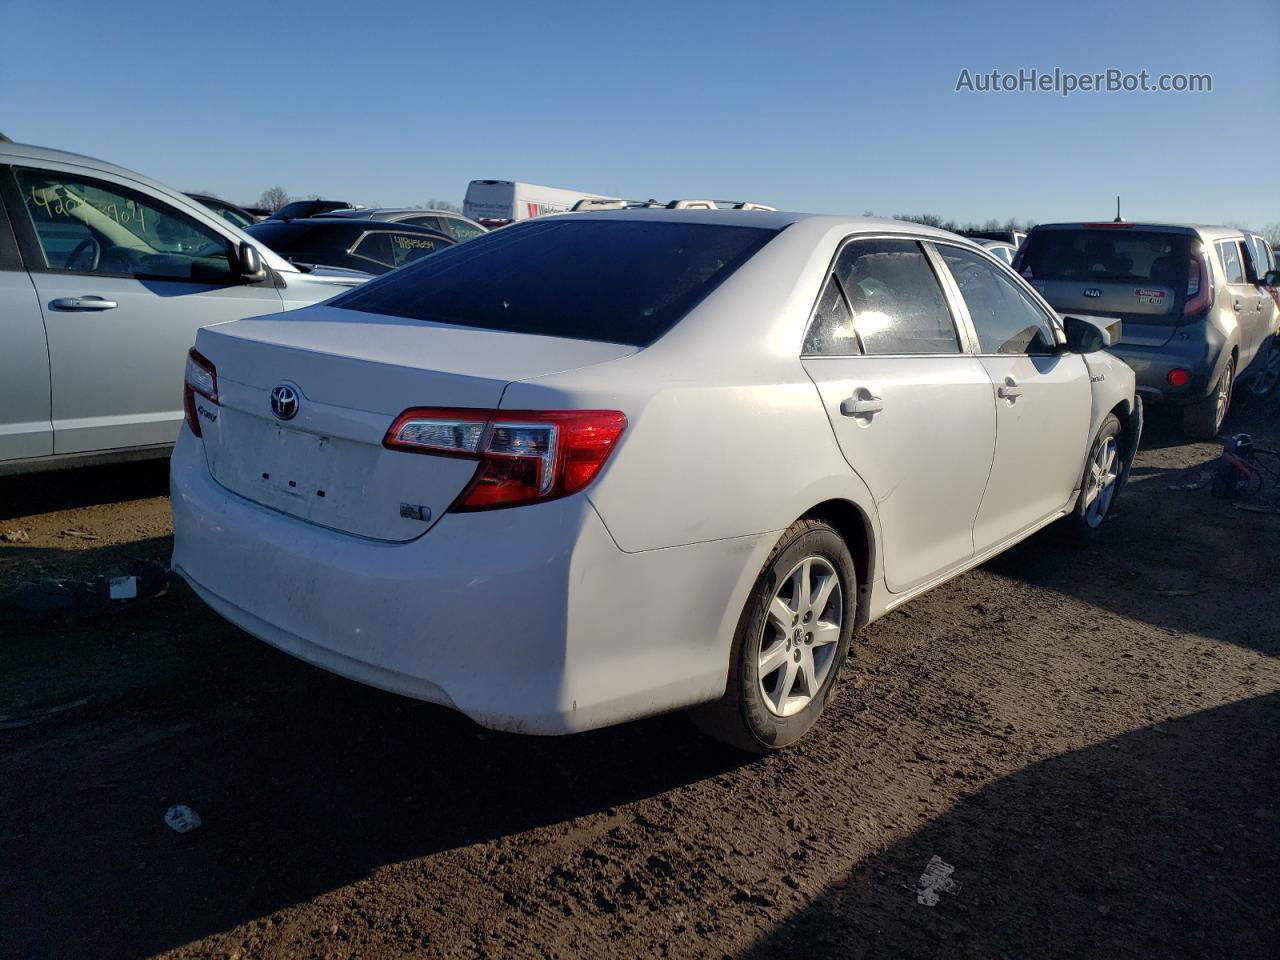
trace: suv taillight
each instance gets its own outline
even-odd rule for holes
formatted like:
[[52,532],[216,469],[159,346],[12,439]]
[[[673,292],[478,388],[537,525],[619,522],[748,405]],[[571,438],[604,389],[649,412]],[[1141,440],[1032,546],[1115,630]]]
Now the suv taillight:
[[392,450],[479,460],[475,475],[450,508],[455,511],[483,510],[546,501],[569,495],[585,488],[600,471],[627,425],[626,417],[619,411],[516,411],[461,408],[412,408],[399,415],[387,432],[383,445]]
[[202,396],[214,404],[218,404],[217,380],[216,367],[192,347],[188,355],[184,380],[184,407],[186,422],[192,433],[198,437],[203,436],[196,407],[196,395]]
[[1183,317],[1196,317],[1205,312],[1212,304],[1214,292],[1213,285],[1206,256],[1202,250],[1195,250],[1192,255],[1189,264],[1188,284],[1183,313]]

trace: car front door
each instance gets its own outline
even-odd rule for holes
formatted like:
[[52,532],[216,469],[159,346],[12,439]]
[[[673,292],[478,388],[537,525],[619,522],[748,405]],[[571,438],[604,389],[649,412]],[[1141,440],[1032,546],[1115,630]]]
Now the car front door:
[[0,462],[47,456],[54,452],[50,409],[48,353],[43,321],[35,288],[22,262],[4,207],[0,202]]
[[284,309],[272,279],[247,284],[237,273],[234,237],[204,221],[139,184],[60,164],[4,170],[2,191],[40,303],[47,337],[54,453],[65,454],[173,444],[182,420],[182,383],[185,355],[201,326]]
[[978,359],[991,381],[996,413],[996,440],[994,462],[973,530],[975,549],[979,552],[1007,540],[1064,509],[1081,480],[1092,415],[1090,373],[1082,356],[1057,349],[1054,321],[1011,272],[984,255],[966,247],[939,242],[935,245],[957,285],[977,340]]
[[937,276],[938,261],[916,240],[899,237],[853,238],[843,245],[827,277],[804,341],[802,363],[818,389],[845,458],[871,491],[880,519],[886,585],[894,592],[907,591],[955,567],[974,554],[972,531],[994,455],[996,425],[991,381],[959,331]]

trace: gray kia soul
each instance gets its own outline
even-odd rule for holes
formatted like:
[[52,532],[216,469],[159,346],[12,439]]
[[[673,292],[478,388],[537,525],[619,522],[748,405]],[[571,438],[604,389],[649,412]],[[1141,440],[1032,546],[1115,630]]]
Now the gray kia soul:
[[1039,225],[1031,231],[1014,260],[1013,268],[1029,281],[1061,315],[1088,316],[1111,327],[1114,352],[1136,371],[1138,391],[1149,401],[1181,405],[1183,431],[1196,439],[1216,436],[1230,404],[1237,373],[1249,374],[1256,358],[1264,366],[1280,323],[1276,305],[1262,285],[1276,283],[1280,274],[1260,274],[1252,245],[1240,230],[1221,227],[1105,222]]

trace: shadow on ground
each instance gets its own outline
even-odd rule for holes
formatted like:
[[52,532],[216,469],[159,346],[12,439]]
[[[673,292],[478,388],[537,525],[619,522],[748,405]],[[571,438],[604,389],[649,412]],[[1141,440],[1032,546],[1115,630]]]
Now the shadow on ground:
[[[61,638],[57,661],[70,677],[98,677],[97,692],[61,689],[61,699],[88,697],[89,701],[49,720],[0,733],[0,937],[10,957],[141,956],[181,945],[358,881],[377,868],[601,811],[733,769],[747,759],[694,734],[685,717],[664,717],[568,738],[537,739],[489,733],[447,710],[383,693],[323,673],[273,650],[213,617],[185,587],[179,587],[112,631],[117,638],[104,651],[103,630],[92,622],[75,625]],[[8,664],[29,691],[35,664],[50,660],[41,638],[13,636]],[[178,802],[192,806],[205,821],[200,831],[180,837],[163,824],[165,809]]]
[[0,521],[17,517],[71,509],[93,505],[130,501],[168,495],[168,457],[132,463],[88,468],[76,468],[38,474],[0,477]]
[[[1272,958],[1280,938],[1280,694],[1272,694],[1191,715],[1036,764],[986,787],[906,839],[856,866],[845,880],[764,937],[743,956],[756,960],[785,957],[1106,958]],[[955,868],[956,893],[938,892],[937,906],[922,905],[918,897],[920,876],[934,855]]]

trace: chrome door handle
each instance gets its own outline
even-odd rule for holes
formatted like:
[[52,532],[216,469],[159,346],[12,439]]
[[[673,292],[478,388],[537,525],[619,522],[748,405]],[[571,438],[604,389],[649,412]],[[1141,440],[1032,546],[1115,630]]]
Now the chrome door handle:
[[840,409],[843,415],[868,419],[884,410],[884,402],[882,398],[874,396],[864,388],[859,388],[848,398],[842,401]]
[[997,388],[997,395],[1001,398],[1013,402],[1023,393],[1023,389],[1012,376],[1006,378],[1004,383]]
[[51,301],[49,305],[52,309],[66,311],[99,311],[117,308],[117,301],[109,300],[96,296],[83,296],[85,297],[58,298]]
[[1233,303],[1233,307],[1234,311],[1239,312],[1241,311],[1241,303],[1237,298]]

